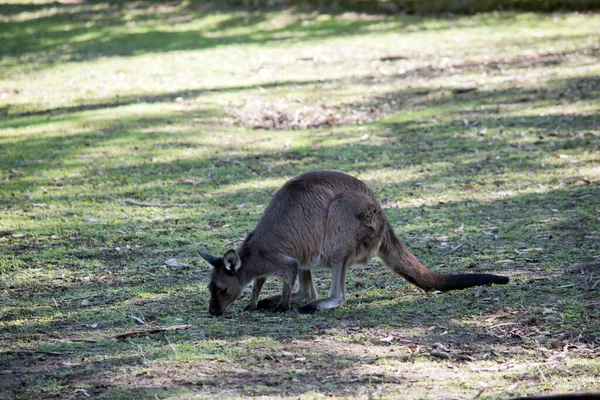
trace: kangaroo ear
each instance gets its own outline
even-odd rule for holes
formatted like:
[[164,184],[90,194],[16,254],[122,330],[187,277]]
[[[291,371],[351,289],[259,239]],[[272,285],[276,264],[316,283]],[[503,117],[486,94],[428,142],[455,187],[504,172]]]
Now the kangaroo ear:
[[213,268],[217,268],[219,264],[220,258],[206,253],[199,252],[199,255],[206,261],[211,265],[211,269]]
[[235,250],[228,250],[223,257],[223,261],[225,268],[231,272],[236,273],[239,269],[241,266],[241,262],[240,258],[238,254]]

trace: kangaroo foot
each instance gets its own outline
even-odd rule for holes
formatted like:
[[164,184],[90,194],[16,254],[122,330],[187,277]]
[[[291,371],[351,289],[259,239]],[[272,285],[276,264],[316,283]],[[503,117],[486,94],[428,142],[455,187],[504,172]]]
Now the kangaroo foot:
[[276,308],[279,303],[280,297],[281,296],[277,295],[259,301],[257,304],[257,309],[260,310],[270,310]]
[[298,313],[301,314],[311,314],[316,313],[319,309],[315,304],[311,303],[310,303],[298,308]]

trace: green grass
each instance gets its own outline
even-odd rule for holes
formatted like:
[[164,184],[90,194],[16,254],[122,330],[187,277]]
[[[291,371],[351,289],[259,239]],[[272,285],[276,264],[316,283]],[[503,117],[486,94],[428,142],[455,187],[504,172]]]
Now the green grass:
[[[600,59],[600,18],[595,14],[486,14],[447,18],[394,17],[358,13],[324,14],[296,9],[255,13],[198,2],[171,3],[35,2],[0,2],[0,398],[103,398],[110,399],[291,397],[388,398],[508,398],[525,394],[600,390],[600,315],[598,263],[600,256]],[[349,272],[347,305],[315,316],[245,312],[247,297],[235,303],[224,319],[208,317],[207,265],[196,256],[199,250],[220,254],[252,229],[275,190],[289,177],[313,169],[341,169],[366,181],[375,190],[391,223],[417,257],[437,272],[493,272],[511,276],[511,285],[426,295],[383,267],[379,259]],[[190,329],[115,340],[112,336],[140,326],[132,316],[160,326],[191,324]],[[431,356],[437,343],[469,361]],[[328,271],[316,272],[321,297],[328,291]],[[139,207],[126,200],[163,204],[184,204],[188,207]],[[265,295],[278,292],[278,282],[268,282]],[[477,90],[457,94],[453,90],[470,85]]]

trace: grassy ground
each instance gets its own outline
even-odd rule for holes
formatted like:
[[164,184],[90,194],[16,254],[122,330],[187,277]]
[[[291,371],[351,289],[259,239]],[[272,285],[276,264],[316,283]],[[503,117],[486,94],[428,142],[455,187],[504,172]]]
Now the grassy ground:
[[[599,390],[600,372],[600,115],[600,16],[592,14],[492,14],[450,18],[387,17],[357,14],[325,15],[298,11],[251,13],[216,9],[208,3],[127,4],[11,1],[0,6],[0,398],[245,398],[253,396],[303,398],[505,398],[525,394]],[[313,169],[341,169],[371,184],[397,232],[424,263],[438,272],[493,272],[512,276],[511,285],[426,295],[383,267],[378,260],[350,271],[347,305],[315,316],[244,312],[247,298],[237,301],[224,319],[208,317],[207,266],[196,256],[199,250],[221,254],[251,230],[274,191],[289,177]],[[186,324],[188,329],[114,338],[119,332]],[[329,276],[322,270],[317,277],[321,296],[327,292]],[[143,207],[132,201],[187,207]],[[267,294],[278,291],[277,282],[268,282]]]

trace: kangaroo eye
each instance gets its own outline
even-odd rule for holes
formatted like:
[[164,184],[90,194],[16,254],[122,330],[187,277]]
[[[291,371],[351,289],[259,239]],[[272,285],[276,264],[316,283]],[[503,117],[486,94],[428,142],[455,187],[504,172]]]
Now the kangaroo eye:
[[219,290],[219,295],[223,295],[223,296],[227,294],[228,289],[226,288],[222,289]]

